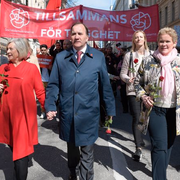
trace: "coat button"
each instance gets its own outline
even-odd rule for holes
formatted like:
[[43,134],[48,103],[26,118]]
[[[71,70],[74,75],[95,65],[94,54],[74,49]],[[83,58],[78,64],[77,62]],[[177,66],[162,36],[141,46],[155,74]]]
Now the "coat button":
[[79,70],[75,71],[78,73],[79,73]]
[[78,94],[78,92],[75,92],[75,94]]

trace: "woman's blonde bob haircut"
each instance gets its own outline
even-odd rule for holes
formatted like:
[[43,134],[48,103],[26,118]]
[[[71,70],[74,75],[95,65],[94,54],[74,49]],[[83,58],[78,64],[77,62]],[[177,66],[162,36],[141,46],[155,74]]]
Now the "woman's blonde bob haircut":
[[19,60],[23,60],[24,59],[26,60],[29,50],[29,49],[26,42],[27,40],[24,38],[12,38],[14,39],[10,39],[7,44],[6,49],[10,43],[14,43],[15,45],[15,47],[18,52],[19,56]]
[[135,39],[135,35],[140,32],[144,35],[144,46],[145,50],[149,50],[147,43],[147,38],[145,32],[141,30],[138,30],[134,32],[132,39],[132,46],[131,51],[134,52],[136,51],[136,45],[134,41]]
[[157,41],[159,42],[159,39],[161,35],[168,34],[171,38],[172,36],[172,39],[173,43],[177,43],[178,37],[178,36],[175,30],[169,27],[165,27],[161,29],[160,29],[158,33]]

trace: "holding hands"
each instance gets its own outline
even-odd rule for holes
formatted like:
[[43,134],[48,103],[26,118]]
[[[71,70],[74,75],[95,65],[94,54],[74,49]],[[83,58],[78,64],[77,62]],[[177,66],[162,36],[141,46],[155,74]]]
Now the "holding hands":
[[56,117],[57,111],[50,111],[46,113],[47,119],[49,120],[53,120],[54,117]]

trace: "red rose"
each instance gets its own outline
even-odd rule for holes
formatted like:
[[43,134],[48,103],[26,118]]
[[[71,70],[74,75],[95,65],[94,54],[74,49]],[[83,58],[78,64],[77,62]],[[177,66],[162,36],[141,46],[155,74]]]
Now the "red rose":
[[138,59],[134,59],[134,63],[137,64],[138,63]]
[[3,92],[6,94],[8,94],[8,91]]
[[107,129],[106,132],[107,134],[111,134],[111,129]]
[[10,71],[10,67],[8,65],[4,67],[4,70],[7,71],[5,72]]
[[0,82],[2,83],[0,84],[6,85],[6,81],[4,80]]
[[162,77],[161,75],[159,78],[160,81],[163,81],[164,79],[163,75]]

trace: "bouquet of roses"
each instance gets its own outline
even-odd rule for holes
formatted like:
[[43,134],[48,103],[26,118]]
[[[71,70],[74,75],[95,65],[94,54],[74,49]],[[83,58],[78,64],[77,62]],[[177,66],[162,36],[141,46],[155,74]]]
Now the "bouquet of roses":
[[[4,85],[4,89],[7,89],[5,88],[9,87],[8,78],[7,80],[8,75],[4,74],[9,71],[10,71],[10,67],[8,65],[4,67],[4,73],[2,74],[0,74],[1,79],[0,77],[0,83]],[[0,97],[1,97],[4,91],[2,91],[0,95]],[[2,103],[2,97],[1,99],[1,105]],[[5,95],[7,93],[5,90]]]
[[[138,128],[142,133],[146,135],[149,122],[149,115],[152,109],[152,107],[148,108],[150,109],[145,108],[144,104],[142,102],[141,106],[141,110],[142,109],[144,110],[142,111],[141,112],[139,120]],[[164,79],[163,75],[162,77],[161,75],[159,78],[158,84],[156,83],[149,83],[145,88],[146,91],[149,96],[154,100],[159,97],[160,97],[159,92],[162,88],[160,86],[160,81],[161,83]]]

